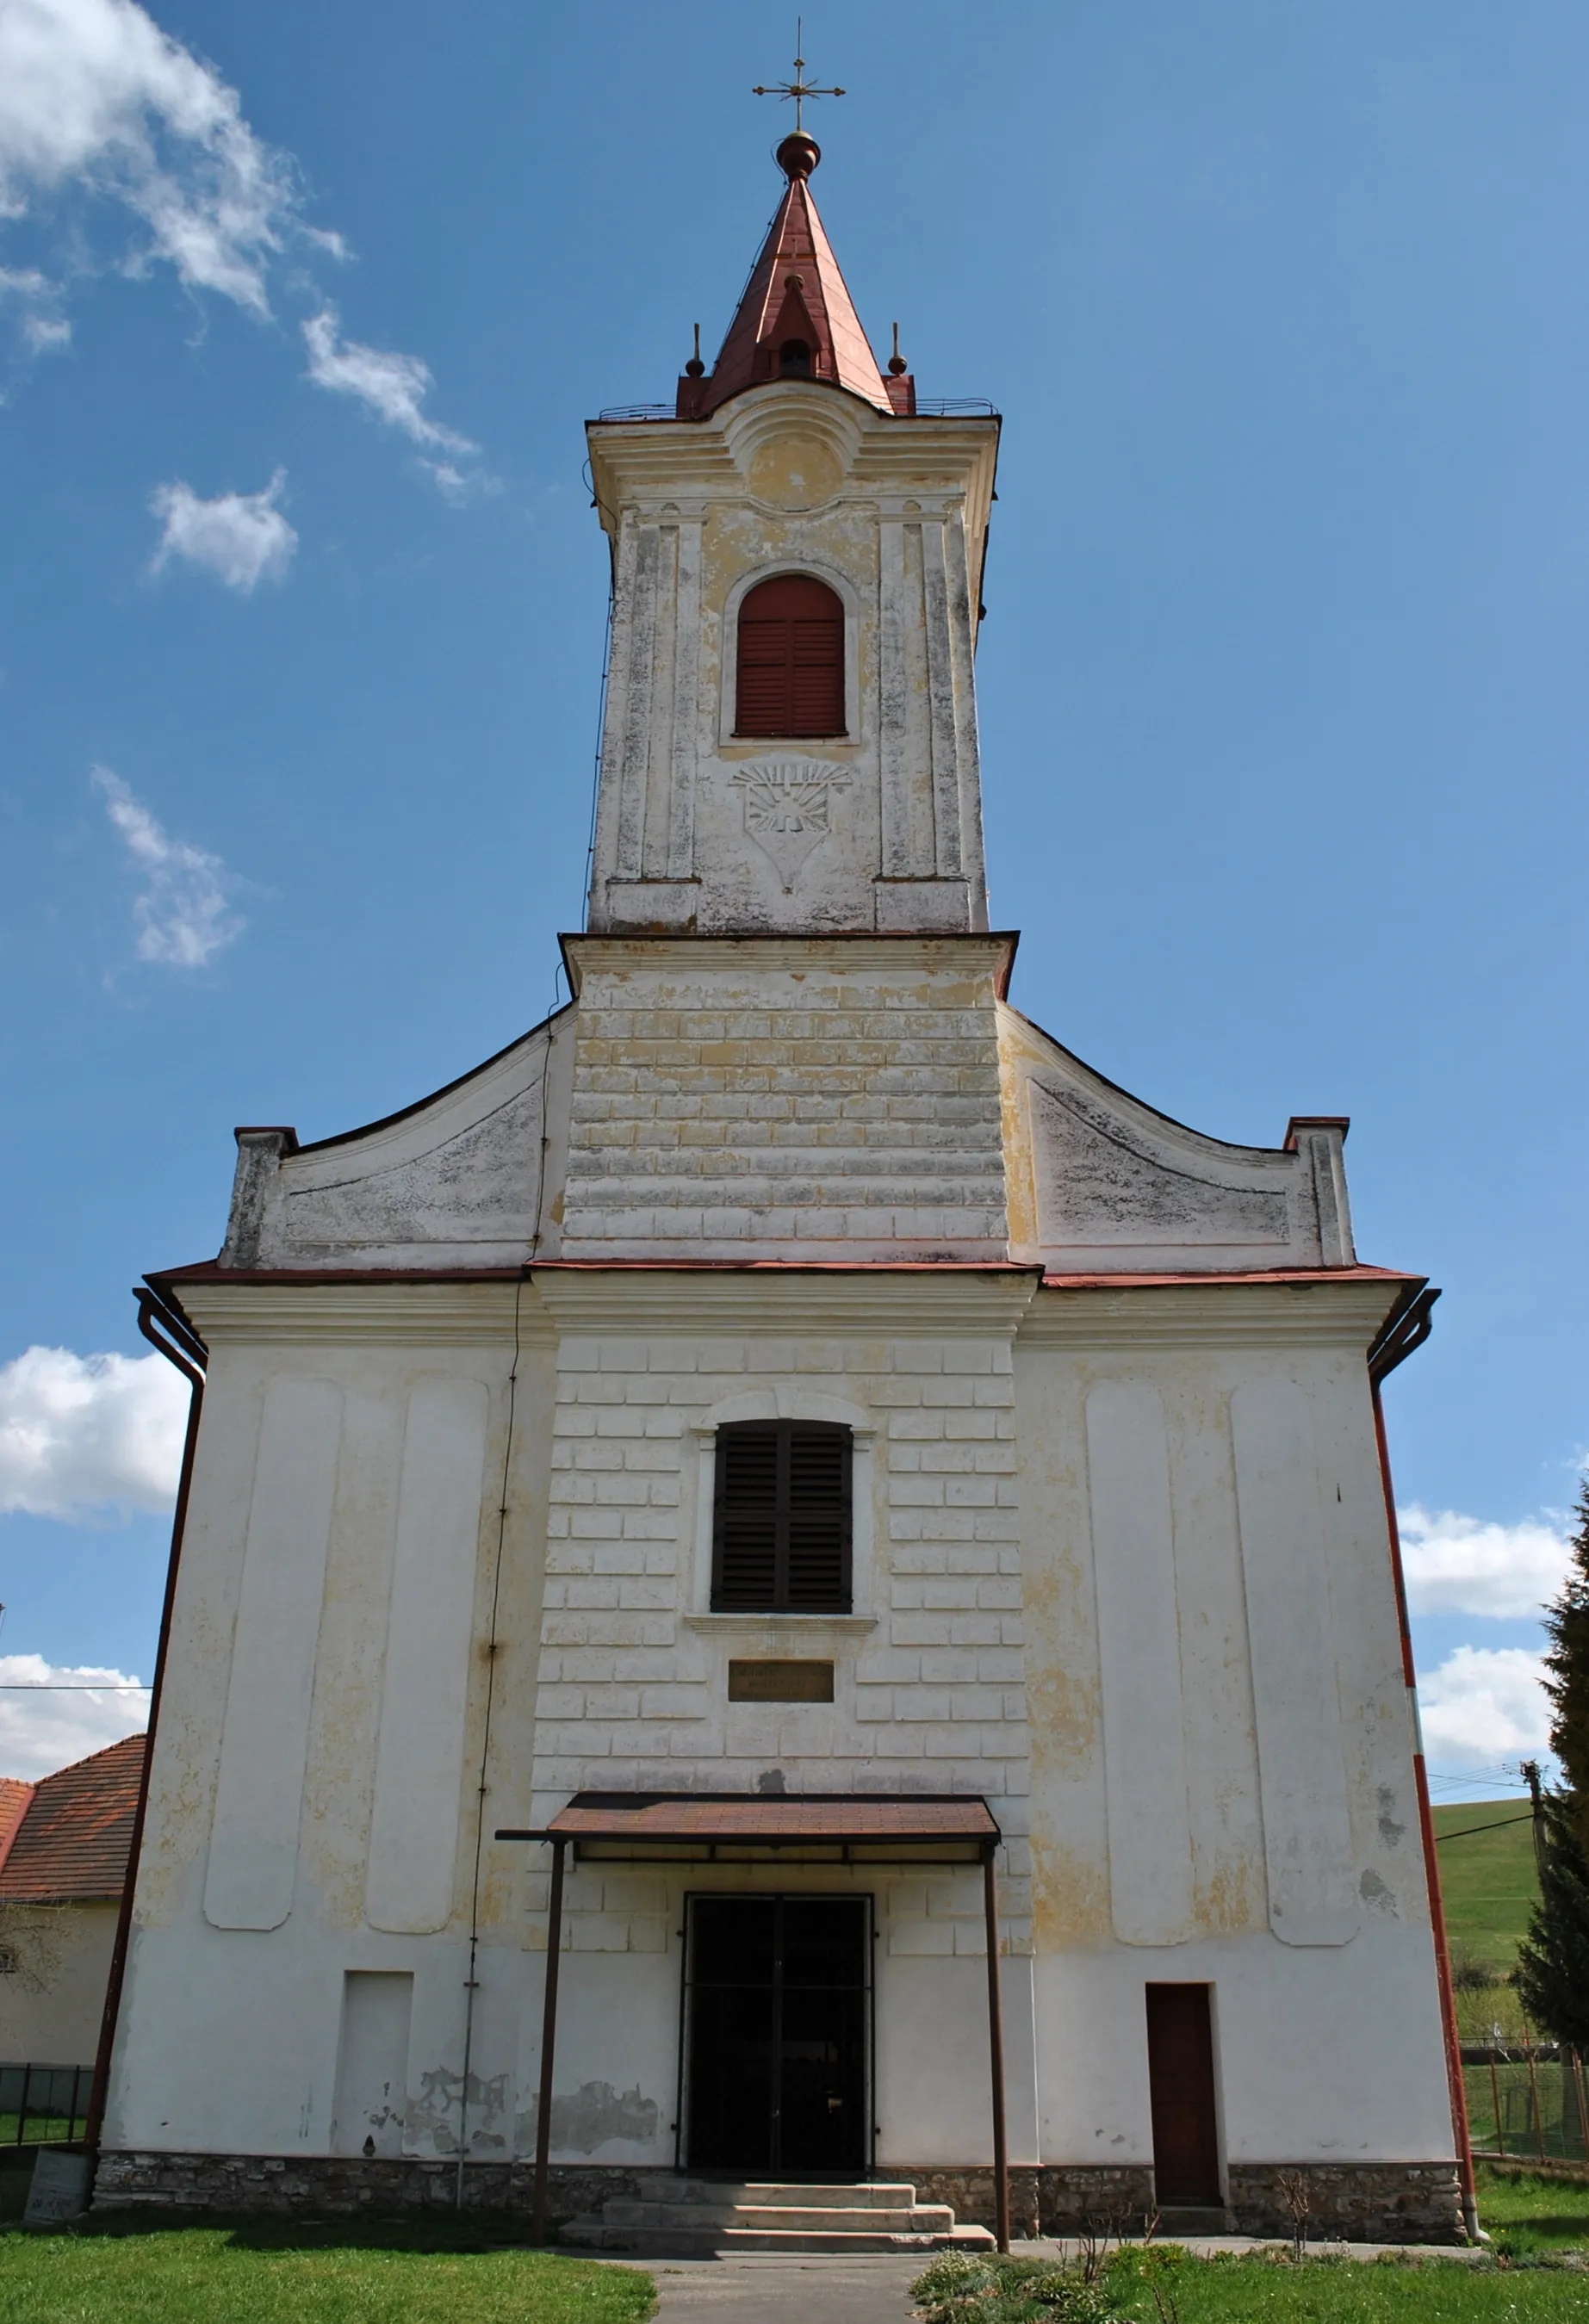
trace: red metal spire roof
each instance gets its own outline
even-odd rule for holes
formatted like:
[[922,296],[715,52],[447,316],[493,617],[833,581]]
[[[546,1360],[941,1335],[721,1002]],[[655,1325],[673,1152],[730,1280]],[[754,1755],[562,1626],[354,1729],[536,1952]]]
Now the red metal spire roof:
[[[808,134],[798,129],[781,142],[776,156],[790,181],[709,378],[680,380],[678,416],[698,419],[752,385],[788,376],[806,376],[846,389],[884,410],[905,409],[901,392],[892,393],[880,371],[809,192],[808,180],[819,158],[819,148]],[[786,369],[785,349],[806,348],[809,368]]]

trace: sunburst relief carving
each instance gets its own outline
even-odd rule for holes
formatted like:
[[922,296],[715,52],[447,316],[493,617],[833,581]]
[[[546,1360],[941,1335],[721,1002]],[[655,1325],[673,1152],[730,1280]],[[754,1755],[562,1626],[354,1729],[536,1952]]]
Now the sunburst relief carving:
[[852,775],[842,766],[806,760],[778,759],[750,761],[737,770],[731,781],[744,792],[745,833],[770,859],[786,892],[790,891],[806,861],[830,834],[834,794],[849,786]]

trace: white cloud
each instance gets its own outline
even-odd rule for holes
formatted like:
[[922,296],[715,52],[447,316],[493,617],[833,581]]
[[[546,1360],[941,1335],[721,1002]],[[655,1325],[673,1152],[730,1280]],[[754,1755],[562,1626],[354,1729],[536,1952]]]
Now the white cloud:
[[1539,1655],[1520,1647],[1492,1649],[1464,1646],[1457,1646],[1433,1673],[1418,1677],[1418,1691],[1426,1751],[1432,1763],[1513,1762],[1523,1757],[1548,1758],[1549,1709],[1542,1686],[1542,1662]]
[[123,1691],[134,1675],[105,1666],[56,1666],[36,1654],[0,1655],[0,1775],[33,1782],[145,1729],[148,1712],[148,1690]]
[[32,313],[23,317],[22,327],[30,352],[36,354],[59,351],[70,342],[71,326],[65,318]]
[[115,1352],[82,1357],[69,1350],[34,1345],[0,1368],[0,1512],[78,1521],[113,1512],[161,1512],[171,1508],[174,1497],[188,1414],[189,1388],[160,1355],[132,1359]]
[[160,486],[151,497],[150,507],[164,527],[150,568],[158,574],[173,556],[214,573],[227,587],[250,595],[261,578],[282,579],[298,544],[298,534],[276,505],[285,482],[285,470],[277,469],[267,486],[254,495],[226,492],[208,501],[201,498],[182,480]]
[[1568,1563],[1566,1534],[1540,1517],[1508,1526],[1483,1521],[1452,1511],[1431,1513],[1417,1504],[1398,1512],[1409,1609],[1417,1614],[1466,1613],[1493,1618],[1538,1618],[1543,1605],[1558,1591]]
[[[42,219],[77,196],[114,203],[137,223],[120,263],[134,276],[166,263],[190,290],[216,292],[262,318],[271,314],[271,270],[286,254],[345,262],[350,254],[338,233],[305,222],[299,171],[292,157],[259,138],[244,117],[240,97],[215,69],[161,29],[137,0],[0,0],[0,219]],[[477,448],[421,411],[432,376],[420,358],[338,340],[337,316],[312,281],[307,291],[322,308],[305,326],[312,381],[358,399],[420,445],[460,455]],[[23,343],[34,355],[65,346],[70,327],[58,310],[61,288],[32,268],[0,273],[0,303],[14,301]],[[476,495],[459,473],[427,464],[443,495],[455,502]],[[89,272],[69,216],[61,219],[69,272]]]
[[419,466],[429,475],[441,494],[454,507],[466,507],[484,498],[495,496],[504,489],[503,480],[483,468],[460,469],[454,462],[444,459],[432,460],[420,455]]
[[0,304],[13,304],[18,311],[20,328],[31,354],[56,351],[70,342],[70,325],[58,313],[60,288],[37,269],[0,269]]
[[[416,442],[466,455],[478,449],[470,440],[428,418],[420,408],[434,382],[429,367],[418,357],[393,351],[381,350],[340,338],[337,312],[328,306],[301,325],[309,357],[308,375],[313,383],[331,392],[351,395]],[[445,490],[463,484],[461,474],[448,463],[428,464]]]
[[105,799],[107,814],[146,884],[134,901],[139,932],[136,954],[140,960],[181,968],[202,967],[242,932],[245,920],[228,908],[236,882],[221,858],[189,843],[173,839],[124,781],[106,768],[95,768],[91,781]]
[[75,185],[121,203],[137,218],[143,232],[130,256],[134,269],[155,258],[171,264],[185,285],[215,291],[259,314],[267,313],[266,268],[296,227],[297,187],[291,161],[259,140],[243,118],[238,97],[215,70],[162,32],[134,0],[5,0],[0,8],[0,204],[14,216],[36,207],[39,199]]

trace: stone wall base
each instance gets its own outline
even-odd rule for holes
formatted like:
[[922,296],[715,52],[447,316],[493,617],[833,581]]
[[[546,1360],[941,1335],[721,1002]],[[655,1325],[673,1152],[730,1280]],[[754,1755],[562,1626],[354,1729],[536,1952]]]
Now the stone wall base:
[[[135,2208],[229,2213],[395,2214],[416,2210],[444,2210],[465,2209],[530,2214],[533,2171],[531,2160],[465,2163],[461,2189],[456,2159],[275,2156],[144,2151],[106,2151],[101,2153],[92,2201],[93,2210]],[[552,2165],[549,2176],[549,2216],[554,2222],[588,2212],[612,2197],[660,2200],[676,2174],[665,2170]]]
[[[92,2208],[347,2215],[457,2209],[460,2191],[457,2163],[444,2159],[267,2156],[120,2150],[101,2154]],[[1293,2219],[1279,2182],[1300,2176],[1309,2195],[1307,2238],[1402,2243],[1458,2243],[1464,2240],[1458,2181],[1453,2163],[1281,2163],[1233,2164],[1227,2174],[1231,2224],[1237,2234],[1289,2238]],[[1017,2237],[1072,2235],[1088,2228],[1137,2234],[1154,2209],[1150,2173],[1144,2166],[1013,2166],[1011,2174],[1012,2223]],[[552,2165],[548,2211],[554,2221],[592,2212],[610,2199],[667,2200],[677,2176],[667,2169]],[[994,2224],[993,2180],[990,2167],[900,2164],[880,2168],[877,2176],[911,2181],[921,2201],[950,2204],[962,2223]],[[463,2208],[528,2215],[531,2198],[532,2163],[522,2157],[510,2162],[466,2163],[461,2188]]]
[[1228,2167],[1228,2200],[1241,2234],[1290,2237],[1294,2222],[1279,2181],[1299,2174],[1307,2186],[1310,2207],[1306,2227],[1309,2241],[1328,2238],[1390,2243],[1465,2243],[1459,2184],[1455,2163],[1234,2163]]
[[[1462,2243],[1464,2239],[1455,2165],[1448,2163],[1313,2163],[1231,2164],[1227,2173],[1229,2223],[1234,2234],[1290,2238],[1294,2224],[1279,2181],[1300,2177],[1310,2201],[1307,2227],[1309,2241],[1341,2240],[1390,2243]],[[1012,2231],[1017,2237],[1073,2236],[1087,2230],[1139,2235],[1155,2209],[1150,2172],[1144,2166],[1050,2166],[1011,2168]],[[920,2201],[950,2204],[959,2221],[993,2226],[994,2221],[993,2174],[985,2165],[957,2169],[901,2164],[886,2174],[914,2182]]]

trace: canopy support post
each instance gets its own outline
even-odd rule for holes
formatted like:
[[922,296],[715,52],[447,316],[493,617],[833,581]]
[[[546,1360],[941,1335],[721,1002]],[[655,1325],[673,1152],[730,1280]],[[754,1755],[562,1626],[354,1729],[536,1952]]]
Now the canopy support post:
[[531,2236],[536,2246],[546,2242],[546,2203],[551,2124],[553,2074],[566,1840],[560,1837],[552,1838],[553,1858],[550,1885],[533,2187]]
[[997,1895],[994,1844],[984,1845],[983,1859],[988,1980],[989,2034],[997,2246],[1001,2253],[1010,2252],[1010,2202]]

